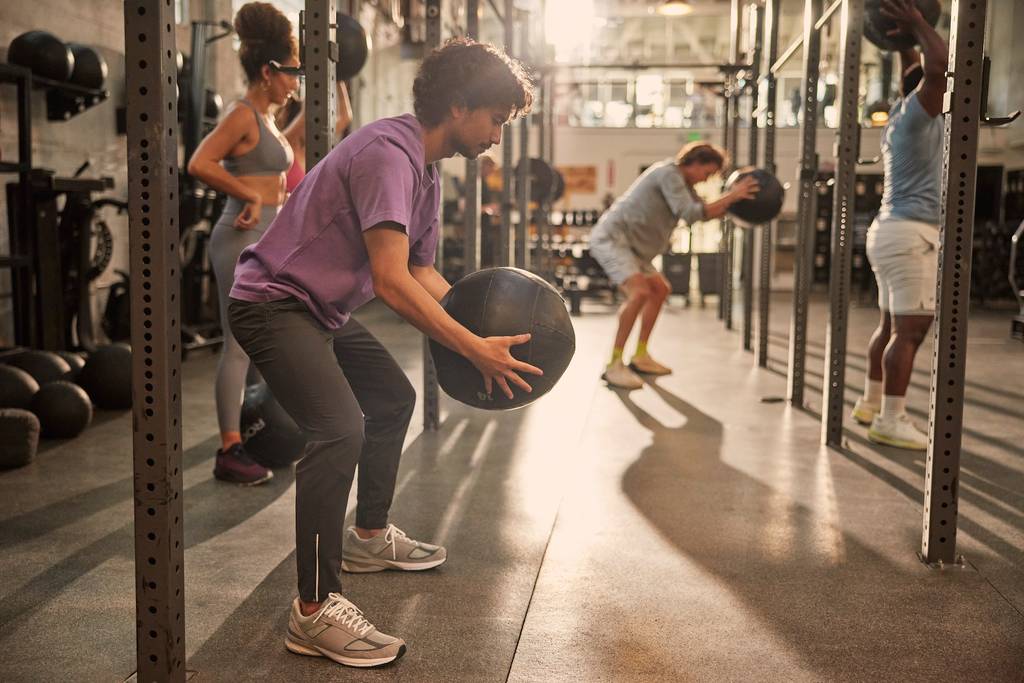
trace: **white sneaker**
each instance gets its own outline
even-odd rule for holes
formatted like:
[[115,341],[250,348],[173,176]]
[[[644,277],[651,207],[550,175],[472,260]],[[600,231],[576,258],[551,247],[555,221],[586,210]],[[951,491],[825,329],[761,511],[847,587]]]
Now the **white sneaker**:
[[856,402],[851,414],[852,418],[861,425],[871,425],[873,420],[880,410],[880,405],[868,402],[864,397],[859,397]]
[[601,377],[611,386],[631,390],[643,387],[643,380],[635,373],[623,364],[622,359],[609,363]]
[[638,373],[656,375],[667,375],[672,373],[672,369],[659,363],[648,354],[636,355],[632,358],[629,368]]
[[868,431],[868,438],[873,442],[889,446],[911,450],[923,451],[927,449],[928,439],[926,434],[917,429],[909,417],[904,413],[895,418],[884,419],[880,414],[875,416]]

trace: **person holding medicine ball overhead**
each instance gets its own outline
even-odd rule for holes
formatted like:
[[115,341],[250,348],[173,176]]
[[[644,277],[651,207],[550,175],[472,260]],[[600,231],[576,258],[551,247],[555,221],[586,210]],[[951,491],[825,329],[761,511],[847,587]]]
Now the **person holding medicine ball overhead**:
[[210,253],[218,289],[221,322],[224,341],[215,379],[215,395],[222,448],[217,452],[214,473],[217,479],[248,485],[260,484],[270,479],[273,473],[253,460],[244,450],[240,429],[241,410],[249,359],[236,340],[226,310],[235,267],[240,252],[261,237],[286,197],[286,173],[293,163],[293,151],[288,141],[275,124],[270,108],[285,104],[298,88],[298,48],[290,22],[282,12],[269,3],[250,2],[240,8],[233,22],[241,42],[239,57],[249,83],[245,97],[234,105],[196,150],[188,165],[188,172],[213,188],[228,195],[227,203],[211,234]]
[[911,34],[921,47],[921,54],[911,48],[900,52],[902,70],[901,97],[892,107],[880,142],[884,166],[884,187],[880,211],[868,231],[866,249],[879,289],[880,321],[869,342],[868,353],[869,364],[864,395],[857,400],[851,416],[858,422],[869,425],[868,438],[876,443],[913,450],[926,450],[928,437],[915,426],[906,412],[906,395],[916,353],[934,319],[937,274],[943,134],[942,111],[948,55],[946,43],[910,0],[882,0],[879,11],[897,25],[891,32]]
[[[447,561],[445,548],[412,539],[388,520],[402,448],[415,403],[415,391],[394,358],[350,313],[376,296],[426,335],[470,360],[481,374],[486,391],[531,391],[523,374],[542,374],[538,368],[513,358],[509,348],[529,341],[529,335],[480,338],[452,319],[438,303],[451,287],[433,267],[439,231],[440,190],[438,160],[458,154],[473,159],[500,141],[503,125],[530,110],[534,90],[522,66],[493,46],[455,38],[423,59],[413,85],[414,113],[376,121],[350,134],[305,176],[258,243],[241,252],[228,307],[232,329],[282,407],[308,437],[303,459],[296,464],[296,553],[299,595],[292,603],[285,644],[292,653],[327,657],[341,664],[365,667],[386,664],[405,654],[405,642],[377,630],[343,594],[339,569],[351,572],[430,569]],[[358,465],[359,479],[355,526],[343,529],[348,495]]]

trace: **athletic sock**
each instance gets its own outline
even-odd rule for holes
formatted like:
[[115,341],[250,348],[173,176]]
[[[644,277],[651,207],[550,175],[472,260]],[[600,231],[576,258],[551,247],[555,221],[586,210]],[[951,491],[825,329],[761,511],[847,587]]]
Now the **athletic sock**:
[[614,347],[612,353],[610,364],[613,364],[622,360],[624,348],[620,347]]
[[242,440],[240,432],[221,432],[222,444],[222,448],[225,452],[234,445],[242,442]]
[[891,395],[883,395],[881,403],[881,415],[884,420],[895,419],[906,413],[906,400],[905,396]]
[[883,381],[872,380],[869,375],[865,382],[865,387],[864,400],[871,405],[879,405],[882,399],[884,389],[884,385]]
[[644,341],[638,341],[636,353],[635,356],[643,356],[647,355],[647,343]]

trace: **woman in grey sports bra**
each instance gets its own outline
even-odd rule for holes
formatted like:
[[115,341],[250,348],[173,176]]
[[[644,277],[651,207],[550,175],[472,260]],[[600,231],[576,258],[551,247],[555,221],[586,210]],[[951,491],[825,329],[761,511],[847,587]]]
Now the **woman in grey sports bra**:
[[234,27],[241,41],[239,57],[248,81],[246,97],[237,103],[198,147],[188,165],[188,172],[229,197],[223,213],[214,227],[210,243],[210,254],[218,288],[224,342],[216,376],[215,394],[222,447],[218,450],[214,474],[219,479],[246,484],[262,483],[272,476],[271,472],[253,461],[241,445],[240,422],[241,405],[249,361],[229,328],[226,307],[238,256],[245,247],[257,241],[273,219],[286,196],[286,173],[292,164],[293,152],[287,140],[275,125],[271,110],[286,103],[298,87],[298,76],[282,72],[281,67],[298,67],[297,48],[290,22],[284,14],[268,3],[251,2],[241,7],[234,20]]

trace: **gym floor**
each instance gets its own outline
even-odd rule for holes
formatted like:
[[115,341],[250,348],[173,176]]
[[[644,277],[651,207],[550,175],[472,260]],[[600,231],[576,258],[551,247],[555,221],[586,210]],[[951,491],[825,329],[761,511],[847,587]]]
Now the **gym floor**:
[[[863,428],[851,426],[844,451],[819,447],[819,394],[827,307],[823,296],[814,300],[810,323],[808,412],[761,399],[783,395],[790,298],[780,293],[773,302],[771,370],[758,370],[753,354],[741,351],[739,331],[725,331],[713,307],[670,305],[655,331],[653,352],[677,371],[630,394],[611,392],[598,378],[615,324],[613,308],[588,301],[576,324],[577,358],[552,394],[528,409],[500,414],[476,412],[445,399],[442,430],[423,434],[417,414],[407,442],[392,519],[412,535],[448,545],[450,561],[435,571],[345,576],[346,593],[383,630],[406,638],[410,651],[393,666],[364,672],[285,652],[282,641],[294,585],[292,475],[281,469],[268,485],[244,489],[211,478],[216,435],[212,383],[215,355],[199,352],[184,364],[186,589],[188,666],[203,680],[319,680],[326,675],[352,680],[461,681],[912,680],[1024,681],[1024,347],[1008,338],[1008,311],[971,314],[958,544],[966,566],[935,571],[919,563],[924,455],[870,445]],[[134,670],[135,642],[130,414],[100,413],[93,427],[72,442],[45,442],[34,465],[0,474],[0,576],[0,680],[122,681]],[[388,345],[419,386],[422,354],[419,337],[382,305],[372,304],[357,316]],[[863,349],[878,312],[871,307],[852,310],[847,398],[852,402],[863,383]],[[909,401],[913,417],[926,421],[931,342],[919,354]]]

